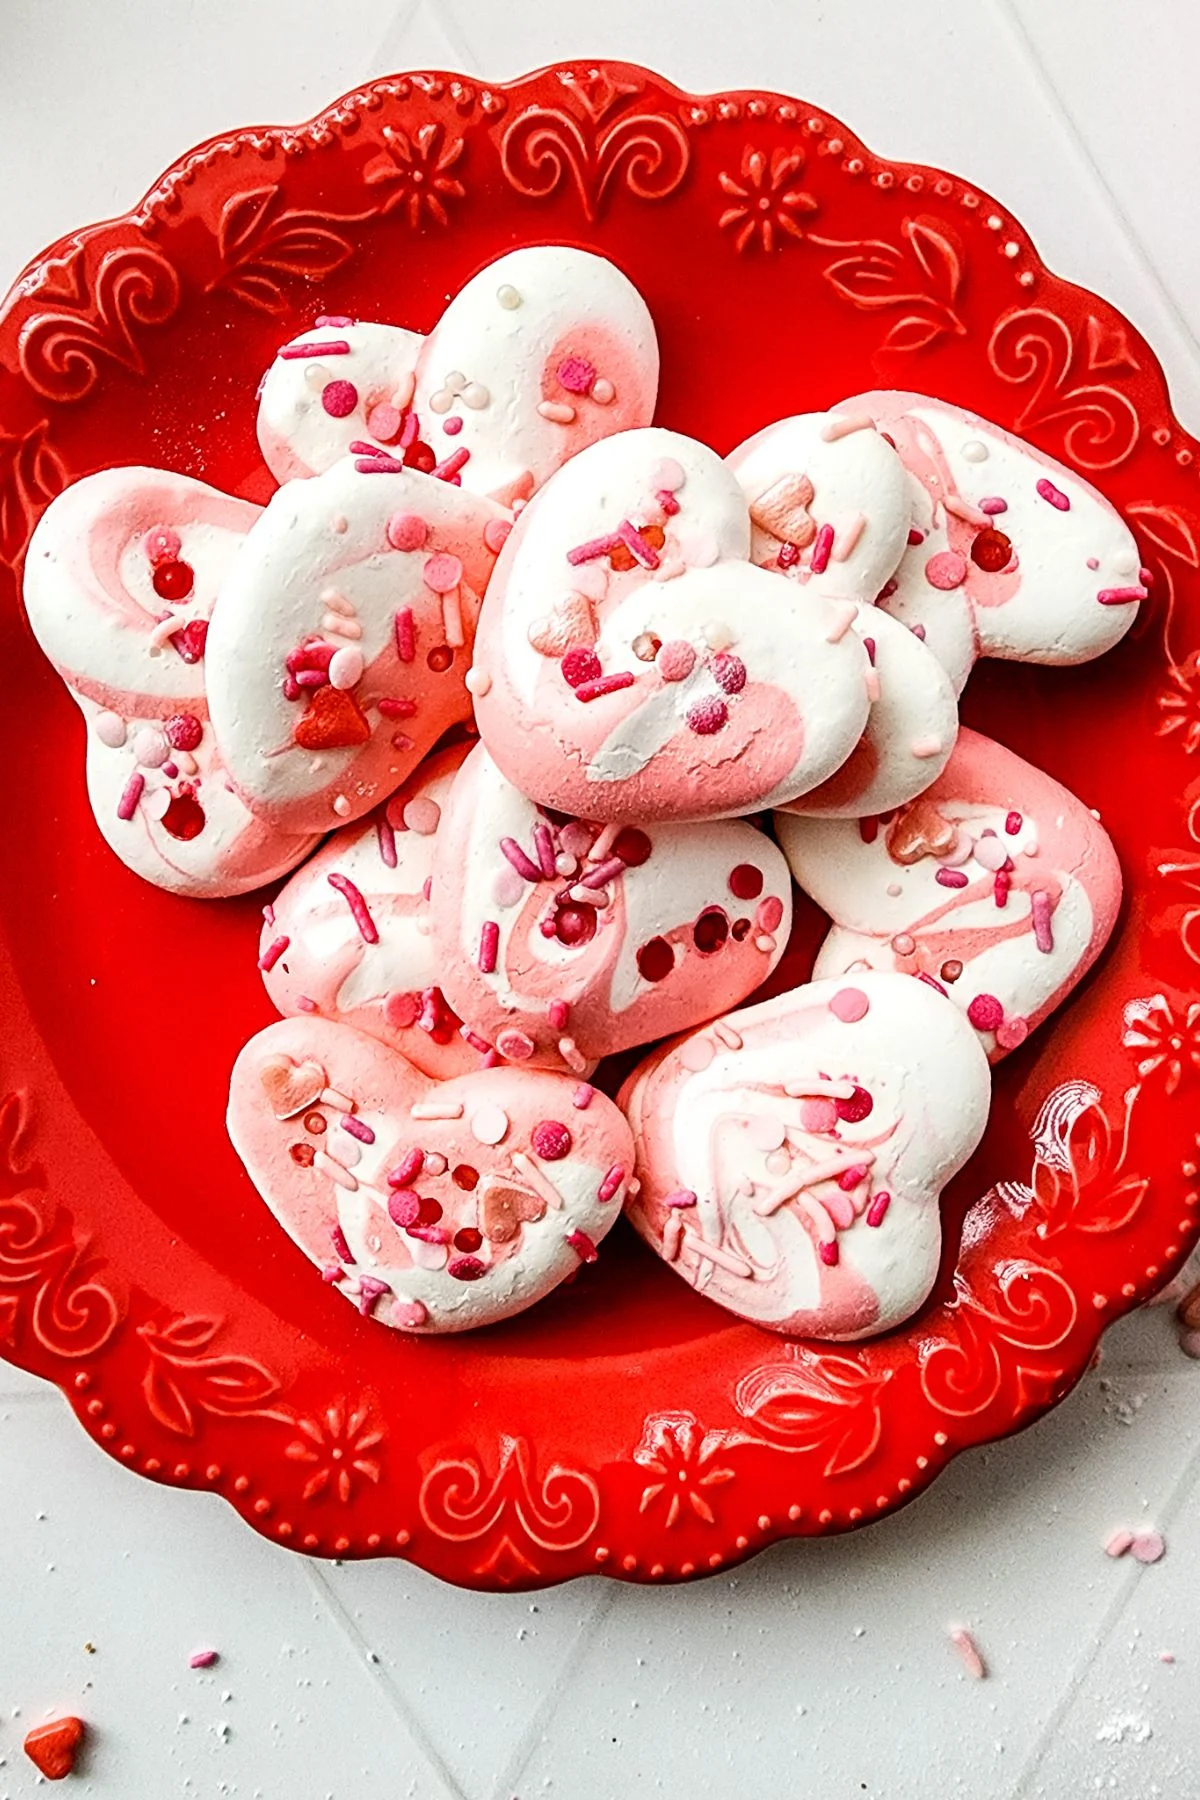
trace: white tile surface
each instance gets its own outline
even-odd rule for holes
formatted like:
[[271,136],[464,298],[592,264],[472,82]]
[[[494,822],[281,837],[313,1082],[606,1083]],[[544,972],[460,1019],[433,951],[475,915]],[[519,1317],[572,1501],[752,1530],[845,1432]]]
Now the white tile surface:
[[[95,1748],[74,1791],[114,1800],[225,1794],[273,1800],[359,1800],[374,1792],[427,1800],[610,1800],[637,1792],[690,1800],[773,1793],[838,1800],[928,1800],[929,1795],[1064,1800],[1090,1793],[1200,1800],[1196,1745],[1200,1536],[1200,1369],[1180,1358],[1165,1315],[1130,1320],[1112,1336],[1104,1365],[1066,1406],[1027,1435],[961,1462],[908,1513],[852,1540],[784,1547],[725,1579],[664,1593],[588,1583],[536,1597],[459,1595],[403,1567],[312,1568],[262,1543],[220,1505],[139,1482],[95,1452],[51,1392],[0,1364],[0,1800],[43,1791],[18,1746],[46,1709],[80,1708],[97,1727]],[[943,164],[969,176],[1015,211],[1054,266],[1110,295],[1156,343],[1185,417],[1200,425],[1200,233],[1196,228],[1200,133],[1194,101],[1200,14],[1187,0],[937,0],[759,0],[753,9],[693,0],[561,0],[552,8],[494,0],[345,0],[335,9],[307,0],[0,0],[0,285],[52,236],[130,203],[185,144],[238,123],[303,117],[361,78],[407,66],[459,66],[497,79],[561,55],[620,55],[658,65],[685,86],[775,85],[841,114],[880,152]],[[1113,1524],[1145,1519],[1166,1529],[1169,1556],[1153,1569],[1105,1559],[1100,1546]],[[974,1630],[992,1672],[979,1685],[967,1679],[945,1632],[960,1621]],[[188,1653],[206,1640],[224,1651],[211,1676],[188,1670]]]

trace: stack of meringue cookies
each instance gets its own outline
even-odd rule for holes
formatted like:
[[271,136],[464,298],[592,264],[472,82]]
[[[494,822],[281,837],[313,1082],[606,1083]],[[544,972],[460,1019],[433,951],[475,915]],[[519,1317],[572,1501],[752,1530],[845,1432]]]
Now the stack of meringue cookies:
[[[990,423],[919,393],[872,392],[770,425],[727,456],[652,423],[659,371],[655,328],[640,294],[607,260],[573,249],[537,246],[503,256],[467,282],[430,335],[329,315],[280,350],[259,391],[258,439],[280,489],[264,509],[172,472],[125,466],[85,477],[51,504],[35,534],[24,575],[28,619],[87,720],[87,786],[101,834],[134,873],[180,896],[219,898],[290,878],[264,913],[257,963],[281,1019],[249,1040],[233,1068],[227,1128],[258,1192],[324,1278],[369,1318],[410,1333],[460,1332],[520,1313],[589,1261],[621,1212],[676,1274],[734,1314],[777,1331],[845,1341],[894,1328],[927,1298],[940,1260],[939,1192],[972,1154],[989,1116],[990,1067],[1049,1016],[1098,956],[1118,913],[1121,873],[1108,837],[1082,802],[1004,747],[958,725],[957,700],[977,656],[1073,666],[1119,642],[1146,591],[1135,540],[1113,507],[1078,476]],[[793,878],[832,919],[809,983],[747,1008],[789,940]],[[615,1102],[589,1080],[601,1058],[646,1047]]]

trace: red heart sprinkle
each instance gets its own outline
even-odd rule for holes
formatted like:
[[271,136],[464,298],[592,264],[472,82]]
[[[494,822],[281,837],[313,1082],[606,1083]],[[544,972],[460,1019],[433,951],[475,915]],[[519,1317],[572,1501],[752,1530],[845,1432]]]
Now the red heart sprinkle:
[[366,718],[349,692],[329,686],[314,690],[306,713],[294,728],[293,741],[300,747],[316,750],[357,745],[367,742],[371,736],[371,728]]
[[78,1749],[83,1739],[86,1727],[82,1720],[73,1715],[51,1721],[30,1731],[24,1739],[24,1751],[47,1780],[60,1780],[72,1773]]

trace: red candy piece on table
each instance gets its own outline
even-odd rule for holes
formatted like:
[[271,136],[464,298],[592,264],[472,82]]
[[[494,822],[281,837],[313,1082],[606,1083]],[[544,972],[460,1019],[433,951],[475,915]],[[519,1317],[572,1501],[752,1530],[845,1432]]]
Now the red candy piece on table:
[[349,692],[331,687],[323,687],[313,691],[308,711],[294,728],[293,739],[298,747],[316,750],[357,745],[367,742],[372,733],[368,721]]
[[47,1780],[58,1781],[72,1773],[79,1747],[84,1737],[86,1728],[84,1722],[76,1716],[67,1716],[36,1727],[27,1734],[24,1740],[24,1752]]

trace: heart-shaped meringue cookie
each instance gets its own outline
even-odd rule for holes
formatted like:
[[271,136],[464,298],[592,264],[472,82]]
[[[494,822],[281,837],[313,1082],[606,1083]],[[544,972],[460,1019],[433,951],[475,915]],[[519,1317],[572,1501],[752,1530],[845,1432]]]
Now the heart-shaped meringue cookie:
[[878,595],[880,605],[924,636],[960,693],[977,655],[1052,665],[1083,664],[1112,648],[1130,628],[1145,591],[1136,541],[1111,503],[1080,476],[992,423],[939,400],[915,393],[876,391],[845,401],[844,410],[869,416],[891,438],[910,476],[911,537],[898,566]]
[[835,921],[815,960],[816,976],[855,979],[862,968],[897,970],[940,988],[967,1014],[993,1062],[1017,1045],[1064,1000],[1097,958],[1117,921],[1122,889],[1120,866],[1108,835],[1084,805],[1064,787],[993,740],[963,729],[946,769],[925,795],[887,821],[856,822],[777,815],[780,840],[797,881]]
[[80,480],[53,501],[33,534],[24,571],[24,604],[35,636],[65,682],[87,720],[86,772],[89,796],[102,836],[129,869],[158,886],[195,897],[229,896],[265,884],[292,867],[312,848],[312,835],[278,830],[253,816],[232,789],[209,720],[206,649],[209,618],[215,597],[261,510],[173,472],[130,467],[103,471]]
[[279,829],[324,831],[362,816],[397,787],[449,726],[469,716],[470,702],[464,683],[481,595],[509,520],[493,503],[405,467],[390,458],[366,453],[280,490],[252,528],[223,585],[212,618],[208,642],[209,699],[214,729],[232,779],[249,808]]
[[[832,775],[851,752],[867,721],[870,666],[859,636],[847,630],[839,607],[749,563],[750,523],[744,498],[731,471],[705,446],[667,430],[647,429],[606,439],[573,458],[523,511],[498,564],[482,618],[471,685],[481,734],[498,766],[535,801],[578,817],[645,824],[735,815],[795,799]],[[550,627],[567,616],[580,639],[560,655]]]
[[982,1049],[962,1014],[934,989],[900,975],[871,973],[845,980],[816,982],[726,1017],[722,1029],[704,1027],[646,1062],[628,1081],[620,1096],[633,1129],[640,1186],[626,1208],[637,1230],[692,1286],[740,1316],[777,1331],[833,1340],[859,1339],[890,1329],[915,1312],[931,1291],[941,1252],[939,1193],[974,1151],[987,1123],[990,1075]]
[[272,1002],[283,1016],[318,1015],[359,1028],[393,1046],[425,1074],[443,1079],[478,1066],[481,1053],[461,1036],[459,1020],[442,994],[429,897],[435,842],[454,778],[469,747],[463,743],[433,754],[372,817],[337,832],[291,879],[265,913],[259,948],[259,967]]
[[327,317],[283,347],[264,380],[259,405],[259,440],[267,463],[280,480],[321,472],[347,453],[355,439],[371,438],[425,473],[446,462],[466,489],[508,503],[527,496],[572,455],[602,436],[650,422],[657,392],[658,352],[653,323],[637,288],[607,259],[569,246],[536,246],[507,253],[478,272],[451,301],[428,338],[398,327]]
[[[324,1274],[364,1315],[407,1332],[458,1332],[514,1315],[539,1300],[594,1253],[618,1215],[631,1173],[632,1147],[628,1125],[612,1101],[586,1084],[545,1071],[489,1068],[442,1083],[430,1082],[399,1054],[367,1035],[321,1018],[294,1018],[271,1025],[244,1046],[233,1069],[228,1118],[229,1135],[257,1189],[286,1230]],[[287,1063],[297,1066],[296,1088],[311,1086],[313,1064],[324,1078],[320,1096],[303,1114],[279,1119],[277,1103]]]
[[791,884],[783,858],[769,838],[748,823],[730,820],[634,827],[602,826],[545,814],[508,781],[480,744],[469,754],[444,804],[433,864],[432,912],[437,965],[447,998],[470,1027],[508,1059],[580,1071],[603,1056],[678,1031],[741,1002],[770,974],[782,955],[791,925]]

